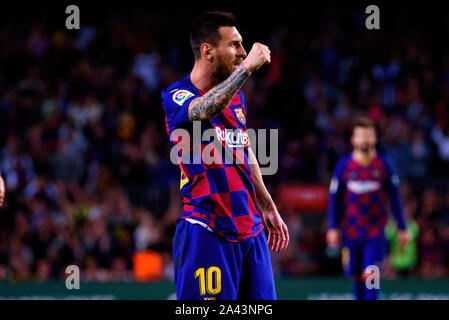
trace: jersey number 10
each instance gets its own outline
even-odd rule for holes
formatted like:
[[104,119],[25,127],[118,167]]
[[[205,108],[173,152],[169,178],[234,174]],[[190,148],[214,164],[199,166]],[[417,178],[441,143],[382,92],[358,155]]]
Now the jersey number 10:
[[221,290],[221,270],[217,267],[213,266],[208,268],[206,274],[207,272],[207,280],[206,278],[205,269],[201,268],[197,269],[195,273],[195,278],[199,278],[200,295],[206,295],[206,288],[208,293],[214,295],[218,294]]

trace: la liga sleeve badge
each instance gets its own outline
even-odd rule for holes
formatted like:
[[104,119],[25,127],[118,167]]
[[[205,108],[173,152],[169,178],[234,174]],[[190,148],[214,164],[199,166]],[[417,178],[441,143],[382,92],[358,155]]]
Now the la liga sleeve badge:
[[180,106],[182,106],[187,99],[193,96],[194,96],[194,94],[186,90],[179,90],[174,93],[172,98],[174,102],[178,104]]

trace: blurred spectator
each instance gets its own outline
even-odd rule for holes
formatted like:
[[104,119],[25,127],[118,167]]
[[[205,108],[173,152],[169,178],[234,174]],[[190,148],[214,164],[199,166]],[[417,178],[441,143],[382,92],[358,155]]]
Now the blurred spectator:
[[400,246],[398,239],[398,232],[394,222],[390,222],[387,225],[385,230],[386,236],[389,242],[389,262],[398,274],[403,277],[407,277],[416,268],[418,261],[418,245],[417,240],[419,229],[417,222],[410,217],[410,215],[407,215],[407,230],[411,237],[409,242],[403,247]]

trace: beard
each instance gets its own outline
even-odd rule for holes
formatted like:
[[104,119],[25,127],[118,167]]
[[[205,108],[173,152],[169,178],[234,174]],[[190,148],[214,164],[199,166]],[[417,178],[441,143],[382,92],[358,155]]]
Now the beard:
[[234,71],[233,67],[233,63],[227,63],[222,59],[219,57],[217,57],[217,66],[213,74],[213,77],[220,83],[227,79]]
[[375,149],[375,145],[374,144],[364,143],[366,144],[362,144],[355,146],[354,150],[355,149],[363,153],[367,154],[371,152],[371,151]]
[[218,81],[220,83],[227,79],[232,73],[231,67],[223,63],[220,63],[217,67],[213,75]]

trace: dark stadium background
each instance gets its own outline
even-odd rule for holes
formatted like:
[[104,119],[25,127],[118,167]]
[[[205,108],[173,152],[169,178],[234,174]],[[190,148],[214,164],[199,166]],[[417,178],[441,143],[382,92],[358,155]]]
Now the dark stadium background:
[[[0,296],[77,296],[76,292],[66,290],[63,285],[66,265],[75,264],[81,268],[82,286],[96,286],[91,292],[108,297],[128,298],[134,296],[116,293],[138,282],[142,297],[166,299],[174,290],[171,248],[176,216],[180,214],[179,169],[170,162],[160,91],[188,73],[194,61],[188,38],[192,18],[209,9],[223,9],[236,13],[247,53],[255,40],[270,46],[273,63],[254,74],[243,89],[248,103],[248,128],[279,129],[279,169],[276,175],[263,178],[277,202],[283,185],[327,186],[336,160],[350,150],[348,143],[349,124],[355,115],[365,114],[378,121],[381,140],[378,147],[392,158],[401,178],[403,200],[407,217],[416,221],[420,231],[416,243],[418,262],[404,278],[388,263],[385,272],[385,291],[417,295],[423,291],[449,297],[449,100],[449,10],[430,6],[390,5],[380,4],[381,30],[366,30],[364,4],[339,5],[319,4],[290,8],[281,6],[250,8],[194,7],[155,7],[150,4],[96,4],[80,1],[81,30],[65,29],[65,4],[26,4],[0,8],[0,168],[7,185],[6,204],[0,211]],[[285,207],[281,211],[289,227],[291,242],[287,253],[271,255],[280,298],[317,298],[350,292],[350,284],[341,277],[340,256],[325,248],[325,213]],[[152,263],[150,275],[139,277],[136,270],[136,253],[149,252],[145,258]]]

